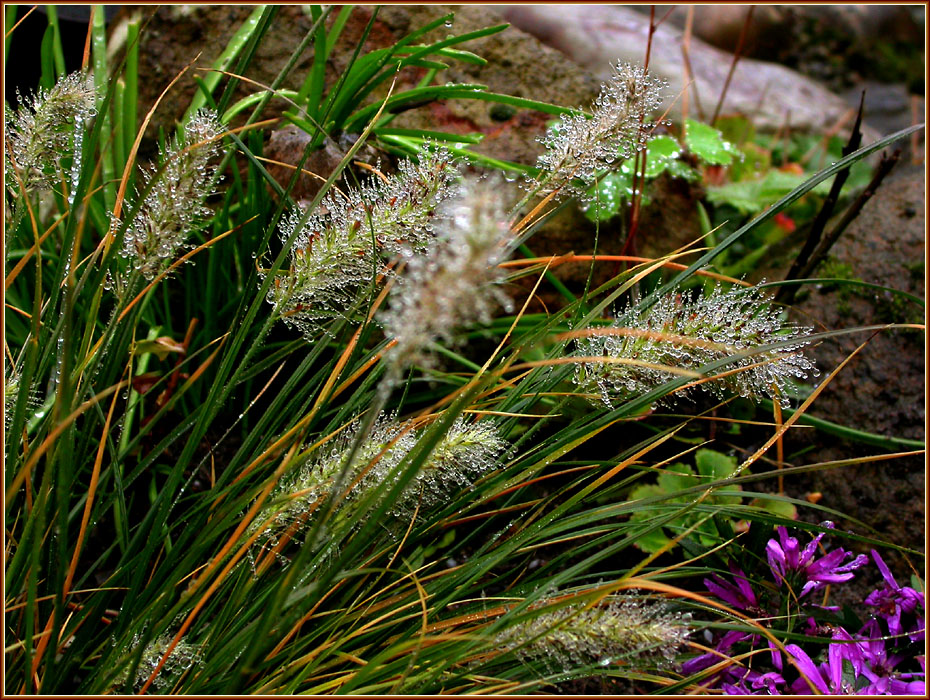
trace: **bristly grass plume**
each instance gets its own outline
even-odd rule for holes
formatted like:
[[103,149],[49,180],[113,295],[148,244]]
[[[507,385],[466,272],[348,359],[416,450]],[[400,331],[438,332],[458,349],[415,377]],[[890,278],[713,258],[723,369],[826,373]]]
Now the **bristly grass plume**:
[[665,604],[646,602],[632,595],[610,597],[606,603],[589,607],[579,604],[565,606],[541,613],[521,623],[515,624],[499,635],[497,641],[504,650],[513,650],[519,658],[526,660],[541,660],[543,664],[551,668],[568,672],[579,666],[595,665],[606,666],[636,658],[657,658],[660,662],[671,660],[687,636],[689,616],[669,612]]
[[[4,149],[8,167],[11,163],[18,171],[26,190],[53,188],[61,183],[61,174],[56,167],[61,157],[71,154],[75,162],[79,161],[80,137],[88,121],[96,115],[96,94],[91,77],[81,72],[75,72],[61,79],[49,90],[40,89],[37,94],[25,99],[18,95],[20,108],[6,118],[6,131],[9,147]],[[13,191],[15,179],[7,172],[6,186]]]
[[440,339],[451,344],[455,328],[476,322],[490,323],[492,309],[499,305],[508,307],[510,301],[497,286],[503,276],[497,265],[508,257],[513,240],[501,196],[501,182],[498,178],[464,180],[457,195],[443,206],[440,214],[441,228],[431,250],[425,255],[408,255],[406,272],[400,276],[389,300],[389,308],[380,316],[386,335],[397,343],[388,352],[386,360],[398,370],[415,362],[428,362],[430,358],[426,351],[430,343]]
[[[399,480],[404,461],[424,431],[382,415],[361,443],[350,465],[345,464],[362,427],[360,422],[354,423],[327,448],[322,448],[280,481],[266,506],[256,517],[254,528],[269,520],[266,540],[274,541],[283,532],[306,525],[325,498],[340,486],[348,492],[337,508],[342,517],[354,517],[353,504],[368,493],[379,492],[387,493]],[[406,486],[389,510],[393,518],[404,520],[411,518],[418,509],[427,509],[441,503],[482,475],[499,467],[498,459],[508,446],[490,420],[468,422],[460,418],[445,433],[422,467]]]
[[541,193],[557,192],[561,195],[582,197],[598,173],[612,167],[618,161],[628,159],[644,146],[651,125],[645,120],[661,103],[666,82],[648,75],[642,68],[626,64],[617,64],[615,75],[604,85],[593,106],[591,118],[577,114],[564,117],[549,129],[540,140],[547,150],[538,159],[539,174],[529,185]]
[[282,240],[288,241],[299,225],[299,232],[291,249],[289,266],[276,277],[266,297],[279,317],[310,337],[331,319],[343,316],[354,304],[360,290],[371,284],[377,275],[385,271],[383,261],[405,252],[422,253],[432,242],[440,205],[453,194],[458,171],[448,150],[423,148],[416,161],[408,159],[401,162],[396,174],[382,178],[373,177],[357,188],[350,188],[344,193],[333,189],[308,219],[301,208],[294,209],[278,229]]
[[[630,306],[605,330],[577,341],[577,353],[584,357],[601,356],[635,361],[629,364],[591,361],[580,363],[575,372],[575,382],[586,391],[599,394],[607,407],[647,392],[676,376],[664,367],[696,371],[708,363],[730,357],[734,360],[721,371],[721,376],[697,386],[721,398],[729,392],[748,398],[772,397],[786,407],[790,401],[785,389],[789,381],[817,373],[814,363],[803,354],[811,328],[783,324],[779,313],[757,288],[735,288],[725,292],[718,286],[707,296],[692,297],[687,293],[665,295],[645,311]],[[787,342],[776,349],[756,350],[766,345]]]
[[218,136],[224,131],[216,113],[210,110],[201,110],[192,117],[185,127],[184,136],[160,155],[158,167],[143,171],[145,197],[138,212],[127,224],[121,252],[146,279],[151,280],[165,267],[182,247],[198,223],[210,215],[212,211],[202,203],[210,193],[217,166],[209,164],[222,150]]

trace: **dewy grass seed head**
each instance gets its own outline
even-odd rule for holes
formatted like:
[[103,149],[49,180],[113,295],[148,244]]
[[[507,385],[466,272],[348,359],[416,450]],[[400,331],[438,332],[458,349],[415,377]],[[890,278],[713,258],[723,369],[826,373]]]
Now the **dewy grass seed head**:
[[292,211],[279,230],[282,240],[289,240],[299,225],[300,230],[291,249],[289,267],[277,276],[267,295],[278,316],[307,335],[312,335],[330,320],[344,315],[354,304],[360,291],[365,289],[384,268],[384,261],[401,254],[421,254],[431,243],[440,216],[438,209],[455,191],[453,184],[459,172],[446,149],[423,148],[416,161],[407,159],[400,163],[397,173],[383,179],[373,176],[359,187],[349,188],[344,194],[336,190],[328,193],[318,209],[301,225],[306,213],[299,208]]
[[555,608],[512,626],[498,636],[498,642],[504,650],[513,650],[519,658],[526,660],[540,659],[543,664],[555,670],[569,671],[576,667],[596,664],[605,667],[618,662],[627,663],[636,658],[657,658],[660,662],[672,660],[689,633],[689,616],[670,612],[664,604],[645,601],[631,595],[610,597],[605,603],[593,606],[571,605]]
[[509,256],[513,240],[501,194],[502,180],[496,177],[483,179],[465,178],[457,194],[443,205],[440,212],[440,227],[430,249],[423,255],[406,255],[406,271],[397,281],[389,299],[389,307],[379,318],[388,337],[397,343],[388,352],[387,361],[400,370],[415,362],[429,362],[427,351],[430,343],[439,340],[452,343],[454,329],[475,322],[490,323],[492,311],[498,306],[509,307],[509,300],[497,286],[504,276],[496,266]]
[[651,125],[647,120],[650,114],[659,107],[663,99],[662,90],[668,85],[663,81],[649,75],[641,68],[627,64],[617,64],[615,75],[604,85],[593,106],[591,117],[577,114],[566,116],[550,128],[540,140],[547,150],[538,159],[539,175],[529,183],[531,188],[542,193],[558,191],[560,195],[582,197],[598,173],[612,167],[616,163],[631,157],[645,145]]
[[[721,377],[699,384],[701,389],[719,397],[729,392],[749,398],[771,397],[787,407],[790,402],[785,388],[790,380],[802,380],[817,372],[814,363],[802,353],[809,343],[805,338],[812,329],[783,323],[778,310],[755,288],[736,288],[726,291],[717,286],[707,295],[685,293],[665,295],[644,311],[630,305],[607,329],[631,329],[631,334],[595,334],[577,341],[577,354],[583,357],[623,358],[644,364],[627,364],[592,361],[579,363],[573,379],[585,391],[599,394],[605,405],[612,406],[651,390],[676,376],[667,368],[697,371],[706,364],[730,357],[734,360],[721,370]],[[755,350],[764,346],[787,342],[777,349]]]
[[[40,89],[37,94],[25,99],[19,96],[20,107],[12,115],[8,114],[6,120],[6,134],[10,149],[4,148],[6,164],[12,164],[19,172],[27,192],[36,189],[52,189],[61,183],[61,175],[56,166],[62,157],[71,154],[75,161],[79,160],[80,136],[90,119],[95,116],[97,94],[90,76],[80,72],[75,72],[61,79],[49,90]],[[5,185],[15,191],[15,180],[7,171]]]
[[217,164],[211,165],[222,149],[218,136],[224,131],[216,113],[210,110],[201,110],[194,115],[185,127],[184,137],[163,152],[159,159],[159,166],[143,171],[145,185],[150,187],[137,213],[127,225],[121,255],[131,261],[132,267],[149,280],[170,264],[175,255],[183,246],[195,227],[213,212],[202,203],[211,193]]

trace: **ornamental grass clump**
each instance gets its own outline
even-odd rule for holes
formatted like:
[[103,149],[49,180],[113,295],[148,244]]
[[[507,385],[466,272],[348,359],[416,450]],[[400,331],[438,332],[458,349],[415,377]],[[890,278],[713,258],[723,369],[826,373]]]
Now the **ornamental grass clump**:
[[291,242],[288,267],[276,277],[266,296],[276,315],[310,337],[332,318],[344,317],[356,304],[359,294],[372,286],[379,275],[386,272],[385,263],[398,255],[420,255],[433,241],[442,203],[454,194],[454,182],[459,172],[449,151],[441,149],[423,149],[417,159],[402,160],[396,173],[389,176],[372,176],[359,187],[331,191],[314,211],[309,213],[299,207],[292,210],[278,230],[282,241]]
[[817,373],[814,363],[803,354],[811,329],[784,323],[779,313],[757,288],[733,288],[726,291],[717,285],[709,294],[672,293],[661,297],[647,308],[631,305],[607,327],[591,331],[591,335],[577,341],[577,355],[583,358],[605,357],[604,361],[586,358],[576,367],[574,382],[588,393],[597,394],[605,405],[611,406],[647,392],[682,374],[690,373],[697,378],[709,363],[721,363],[721,367],[702,381],[696,381],[684,393],[697,387],[721,398],[729,393],[749,398],[771,397],[787,407],[790,403],[788,383]]
[[[558,116],[574,110],[444,81],[448,62],[485,63],[460,45],[504,30],[503,25],[455,35],[451,16],[437,17],[386,46],[377,7],[306,6],[303,34],[278,77],[257,84],[250,63],[291,16],[276,6],[254,6],[212,66],[197,64],[197,92],[181,113],[164,114],[191,76],[141,75],[145,20],[126,16],[125,42],[109,52],[105,16],[93,5],[88,56],[94,78],[67,76],[57,57],[54,5],[37,61],[48,89],[8,120],[5,300],[5,693],[50,696],[165,693],[199,695],[423,695],[548,693],[589,677],[639,692],[700,692],[722,656],[689,676],[667,661],[697,658],[694,617],[720,609],[726,623],[708,623],[707,645],[767,675],[760,688],[795,686],[788,648],[780,671],[763,656],[762,629],[799,646],[817,666],[833,636],[820,623],[842,627],[861,649],[846,659],[859,672],[907,683],[922,681],[910,645],[923,635],[921,583],[891,578],[865,602],[879,629],[822,616],[830,586],[842,585],[859,561],[844,553],[823,555],[770,531],[800,509],[821,506],[752,487],[748,479],[776,479],[758,467],[777,455],[784,477],[812,467],[785,446],[816,395],[784,419],[764,401],[746,421],[743,402],[720,401],[715,416],[642,411],[689,383],[724,395],[774,396],[781,404],[798,400],[788,383],[813,370],[803,355],[808,330],[787,325],[757,290],[706,289],[706,297],[654,291],[697,287],[710,264],[753,226],[736,231],[676,273],[689,251],[657,260],[530,252],[537,234],[592,174],[637,151],[661,86],[641,70],[622,66],[587,119],[567,118],[540,163],[504,163],[473,147],[483,136],[412,129],[397,117],[431,100],[465,99]],[[338,142],[349,148],[306,209],[266,170],[268,131],[288,120],[308,132],[307,149]],[[507,180],[471,175],[485,166],[535,174],[542,201],[510,203]],[[737,454],[753,473],[713,465],[689,475],[678,469],[695,447]],[[830,429],[898,452],[923,450],[923,443],[847,430],[820,416],[808,434]],[[340,54],[351,31],[376,31],[379,49]],[[561,264],[591,264],[588,284],[553,277]],[[395,171],[355,160],[362,149],[384,148]],[[807,644],[798,608],[816,618],[821,642]],[[141,80],[164,97],[152,111],[137,102]],[[843,165],[823,170],[791,194],[800,198]],[[525,302],[511,308],[504,293],[520,280]],[[891,143],[890,137],[843,160],[846,166]],[[155,119],[178,129],[153,142]],[[781,578],[757,573],[768,553]],[[612,326],[604,310],[633,302]],[[267,104],[283,100],[297,109],[269,114]],[[23,8],[8,6],[8,37]],[[236,102],[237,89],[268,85]],[[596,267],[615,273],[594,287]],[[785,202],[773,204],[759,219],[784,211]]]
[[[143,170],[144,185],[139,210],[127,221],[123,239],[122,256],[131,261],[132,268],[150,281],[169,264],[191,235],[195,227],[213,212],[203,201],[212,193],[217,165],[215,161],[221,150],[219,138],[224,130],[216,113],[210,110],[201,110],[194,115],[184,128],[184,136],[160,154],[158,166]],[[116,222],[115,229],[119,229],[121,222]]]

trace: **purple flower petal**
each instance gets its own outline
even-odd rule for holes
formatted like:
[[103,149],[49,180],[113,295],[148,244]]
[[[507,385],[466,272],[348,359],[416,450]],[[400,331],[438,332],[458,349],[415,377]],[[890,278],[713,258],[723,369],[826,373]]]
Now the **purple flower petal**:
[[794,658],[799,671],[802,673],[802,677],[792,685],[792,690],[796,692],[810,692],[810,688],[804,677],[815,685],[821,693],[829,693],[830,690],[827,683],[824,679],[819,668],[811,659],[804,650],[795,644],[789,644],[785,646],[786,651]]

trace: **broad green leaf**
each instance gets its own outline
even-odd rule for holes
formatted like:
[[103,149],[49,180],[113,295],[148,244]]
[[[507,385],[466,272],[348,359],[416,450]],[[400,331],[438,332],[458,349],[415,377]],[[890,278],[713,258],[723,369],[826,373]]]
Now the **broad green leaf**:
[[737,461],[735,457],[728,456],[714,450],[704,448],[697,451],[695,455],[695,462],[699,474],[712,480],[717,480],[729,478],[735,473],[737,465]]
[[740,157],[740,150],[729,142],[724,140],[720,131],[708,125],[690,119],[686,121],[685,142],[689,150],[696,156],[709,165],[728,165],[732,163],[735,157]]

